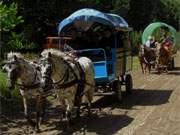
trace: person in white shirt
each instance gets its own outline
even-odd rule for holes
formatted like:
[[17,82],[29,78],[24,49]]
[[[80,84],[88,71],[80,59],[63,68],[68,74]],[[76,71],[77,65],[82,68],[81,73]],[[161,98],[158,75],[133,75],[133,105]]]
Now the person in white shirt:
[[149,48],[151,47],[151,43],[152,45],[154,41],[154,38],[150,36],[149,35],[147,42],[146,40],[145,46]]
[[148,50],[150,54],[150,58],[149,63],[154,64],[156,59],[156,47],[158,43],[159,42],[156,42],[155,38],[151,36],[149,36],[147,41],[144,46],[146,47],[146,50]]

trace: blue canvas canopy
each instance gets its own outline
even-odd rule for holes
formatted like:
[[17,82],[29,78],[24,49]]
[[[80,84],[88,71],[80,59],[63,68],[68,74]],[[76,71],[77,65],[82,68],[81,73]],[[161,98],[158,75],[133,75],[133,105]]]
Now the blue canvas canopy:
[[59,36],[60,34],[68,32],[72,27],[79,31],[86,31],[95,23],[99,23],[105,25],[107,25],[113,28],[114,29],[122,29],[127,30],[129,28],[128,24],[123,18],[118,15],[114,14],[104,13],[94,9],[85,8],[77,11],[72,14],[59,23],[58,28],[58,32]]

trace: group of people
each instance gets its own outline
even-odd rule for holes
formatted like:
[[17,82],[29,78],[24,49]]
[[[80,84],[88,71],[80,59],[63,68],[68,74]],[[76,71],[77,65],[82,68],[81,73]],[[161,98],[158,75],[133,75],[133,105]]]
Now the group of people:
[[[161,37],[160,42],[157,41],[154,36],[149,36],[148,39],[144,45],[146,49],[149,53],[149,54],[151,57],[150,62],[154,63],[158,54],[157,55],[158,51],[159,53],[158,48],[160,49],[162,46],[164,50],[167,50],[165,51],[170,53],[168,54],[171,54],[173,42],[173,40],[169,35],[168,37],[165,33],[162,38]],[[157,46],[160,45],[159,47]]]
[[154,36],[149,36],[147,42],[146,40],[145,46],[149,48],[155,48],[156,46],[157,41],[156,41]]
[[[161,45],[165,47],[169,50],[171,49],[173,42],[173,41],[172,37],[168,36],[167,36],[165,33],[161,39],[160,38]],[[158,42],[155,38],[154,36],[149,36],[147,42],[146,40],[145,46],[153,50],[155,49],[153,48],[156,48],[158,44]]]

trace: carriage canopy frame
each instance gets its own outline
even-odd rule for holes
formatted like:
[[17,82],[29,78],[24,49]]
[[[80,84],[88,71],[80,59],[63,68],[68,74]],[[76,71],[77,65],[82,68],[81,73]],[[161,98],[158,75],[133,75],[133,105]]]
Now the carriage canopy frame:
[[[102,38],[94,38],[98,41],[94,44],[89,44],[89,42],[86,44],[78,44],[78,47],[82,45],[87,45],[82,48],[77,48],[78,56],[83,56],[90,57],[94,64],[95,76],[95,81],[97,85],[106,85],[115,81],[121,76],[122,80],[121,84],[125,84],[124,77],[131,72],[132,68],[132,47],[130,38],[130,34],[132,29],[124,19],[120,16],[116,14],[106,13],[93,9],[85,8],[77,11],[73,13],[68,17],[61,21],[58,26],[58,34],[60,37],[72,34],[72,45],[74,40],[76,42],[76,36],[74,36],[74,31],[78,36],[82,36],[82,34],[90,32],[92,34],[97,34],[96,37],[98,36]],[[101,33],[103,35],[97,35]],[[93,39],[88,41],[94,41]]]
[[150,37],[156,29],[166,27],[164,28],[168,28],[169,32],[171,33],[174,40],[173,45],[174,50],[178,50],[177,49],[180,44],[180,40],[177,32],[176,29],[169,25],[163,22],[155,22],[150,24],[145,28],[144,32],[143,30],[142,39],[142,44],[145,44],[148,39],[149,35]]
[[98,23],[110,26],[112,29],[116,30],[120,29],[126,31],[127,31],[130,29],[128,23],[120,16],[115,14],[105,13],[101,12],[97,10],[88,8],[83,8],[85,9],[81,9],[75,12],[68,17],[64,19],[64,20],[60,22],[57,29],[58,29],[58,34],[60,35],[64,35],[73,29],[76,29],[76,31],[86,31],[91,28],[91,27],[94,23]]

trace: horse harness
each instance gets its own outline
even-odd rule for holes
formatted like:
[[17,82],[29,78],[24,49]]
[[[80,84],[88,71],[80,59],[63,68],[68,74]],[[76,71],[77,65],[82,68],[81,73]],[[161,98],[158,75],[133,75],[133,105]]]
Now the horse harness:
[[[65,91],[65,89],[70,87],[76,84],[78,84],[76,93],[75,98],[75,105],[79,105],[78,104],[76,101],[82,97],[84,93],[83,94],[86,81],[85,74],[85,73],[80,64],[77,60],[79,59],[68,60],[62,59],[63,61],[67,66],[68,67],[65,72],[63,76],[60,80],[56,82],[52,82],[52,87],[60,89],[64,89]],[[77,68],[80,75],[80,78],[78,78],[78,76],[75,72],[71,65],[69,64],[73,63],[76,67]],[[72,73],[75,79],[74,79],[70,81],[69,82],[70,72]],[[50,64],[53,66],[53,63]]]
[[[145,54],[145,49],[147,54],[147,52],[148,52],[152,54],[153,53],[155,53],[151,51],[155,51],[150,49],[152,48],[144,47],[143,48],[142,57],[145,63],[151,65],[152,65],[152,62],[155,61],[155,56],[149,56],[150,54],[149,55]],[[148,57],[147,58],[147,56],[148,56]]]

